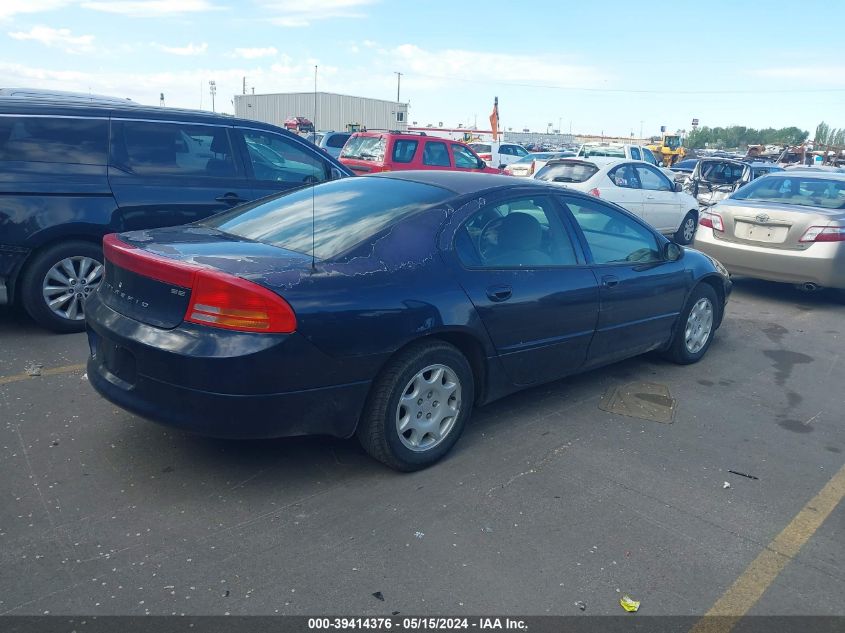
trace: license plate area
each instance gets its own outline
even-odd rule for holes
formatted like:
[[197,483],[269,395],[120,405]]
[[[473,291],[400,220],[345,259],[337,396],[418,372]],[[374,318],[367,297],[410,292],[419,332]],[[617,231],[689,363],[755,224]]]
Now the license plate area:
[[738,221],[737,220],[734,233],[736,238],[752,241],[770,243],[782,243],[786,240],[789,228],[788,226],[778,225],[769,225]]
[[116,377],[133,386],[137,377],[136,361],[133,354],[125,348],[100,338],[97,342],[97,356],[105,368]]

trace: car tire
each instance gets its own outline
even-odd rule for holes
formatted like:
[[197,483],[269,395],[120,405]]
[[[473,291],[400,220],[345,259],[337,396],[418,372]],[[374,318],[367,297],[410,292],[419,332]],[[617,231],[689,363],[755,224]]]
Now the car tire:
[[692,243],[694,239],[697,227],[698,217],[698,213],[694,210],[690,210],[684,217],[680,226],[674,236],[674,241],[681,245],[688,245]]
[[[413,345],[402,351],[388,363],[373,385],[356,432],[361,445],[372,457],[394,469],[405,472],[415,471],[430,466],[442,458],[457,442],[471,413],[474,400],[474,382],[472,370],[465,356],[456,347],[444,342],[427,341]],[[419,426],[413,423],[420,419]]]
[[714,337],[721,310],[715,290],[708,283],[700,283],[691,293],[680,315],[673,338],[665,354],[668,359],[678,364],[686,365],[697,362],[705,355]]
[[[69,241],[53,245],[37,253],[25,270],[21,279],[21,301],[26,311],[35,322],[48,329],[61,333],[81,332],[85,329],[84,308],[84,299],[99,286],[103,276],[103,250],[94,243],[82,241]],[[67,297],[67,301],[51,308],[48,301],[49,296],[56,300]],[[84,280],[75,278],[77,273],[84,273]],[[48,278],[52,271],[53,276]]]

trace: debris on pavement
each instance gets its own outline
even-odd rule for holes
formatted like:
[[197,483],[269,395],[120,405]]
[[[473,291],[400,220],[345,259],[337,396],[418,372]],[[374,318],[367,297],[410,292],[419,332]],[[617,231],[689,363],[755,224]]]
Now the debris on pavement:
[[759,480],[759,477],[752,475],[732,470],[728,470],[727,472],[750,479],[755,480]]
[[723,489],[727,489],[731,488],[731,484],[729,482],[725,481],[723,484]]
[[33,377],[42,375],[43,364],[39,363],[31,362],[26,365],[25,369],[25,373]]
[[628,612],[634,612],[638,611],[640,605],[640,601],[634,600],[627,595],[623,595],[619,602],[623,609]]
[[586,604],[582,601],[577,601],[573,604],[576,606],[582,611],[586,611]]
[[385,601],[385,599],[382,593],[383,592],[378,591],[371,594],[372,596],[381,601]]
[[414,534],[415,537],[419,539],[421,539],[424,537],[424,533],[420,531],[416,531]]

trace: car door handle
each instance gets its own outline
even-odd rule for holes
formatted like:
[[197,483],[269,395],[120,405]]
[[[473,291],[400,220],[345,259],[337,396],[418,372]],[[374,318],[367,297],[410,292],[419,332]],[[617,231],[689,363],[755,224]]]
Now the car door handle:
[[229,192],[215,198],[215,200],[219,202],[223,202],[229,204],[237,204],[248,201],[244,198],[242,198],[233,192]]
[[488,288],[487,291],[487,295],[490,300],[494,302],[502,302],[508,300],[512,295],[512,286],[502,285]]
[[647,201],[648,200],[652,200],[655,199],[655,196],[651,195],[646,196]]
[[616,287],[619,283],[619,278],[613,275],[604,275],[601,279],[602,286],[606,288],[611,288]]

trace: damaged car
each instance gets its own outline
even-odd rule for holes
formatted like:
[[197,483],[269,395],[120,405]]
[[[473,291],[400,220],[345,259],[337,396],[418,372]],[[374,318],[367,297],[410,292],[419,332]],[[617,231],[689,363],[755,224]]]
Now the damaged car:
[[695,197],[701,207],[709,207],[726,198],[743,186],[763,175],[782,170],[782,168],[772,163],[760,161],[752,162],[722,158],[703,158],[698,161],[688,178],[684,182],[683,187],[684,191]]
[[397,470],[417,470],[441,459],[459,439],[473,408],[519,390],[654,350],[683,365],[702,359],[720,325],[732,283],[714,259],[669,241],[641,219],[615,205],[583,193],[505,176],[445,171],[405,171],[331,181],[244,205],[191,225],[114,234],[104,238],[105,280],[88,304],[89,384],[116,405],[158,422],[210,436],[229,438],[269,438],[308,434],[356,437],[372,456]]

